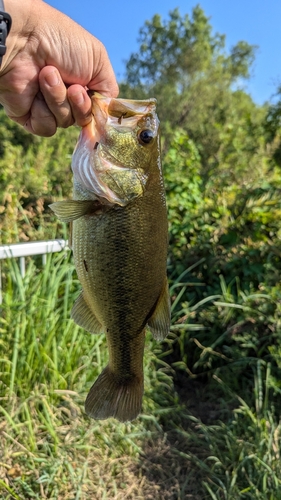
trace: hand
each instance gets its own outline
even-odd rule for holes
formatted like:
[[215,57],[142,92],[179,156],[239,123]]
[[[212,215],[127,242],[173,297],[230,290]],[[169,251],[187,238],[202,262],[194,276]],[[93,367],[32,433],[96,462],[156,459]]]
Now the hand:
[[118,93],[118,88],[114,73],[106,51],[102,43],[69,18],[40,0],[5,0],[5,9],[12,17],[12,27],[6,42],[7,52],[4,56],[0,73],[0,102],[11,119],[22,125],[31,133],[42,136],[52,136],[56,131],[57,127],[67,127],[76,122],[79,126],[83,126],[91,121],[91,101],[87,93],[87,89],[95,90],[104,95],[116,97]]

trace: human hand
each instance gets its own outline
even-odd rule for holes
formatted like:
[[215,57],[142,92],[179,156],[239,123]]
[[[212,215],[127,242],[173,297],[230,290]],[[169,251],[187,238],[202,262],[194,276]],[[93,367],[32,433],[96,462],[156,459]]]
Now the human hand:
[[0,102],[11,119],[22,125],[31,133],[42,136],[52,136],[56,131],[57,127],[68,127],[75,122],[80,126],[84,126],[92,120],[91,109],[91,101],[87,93],[87,89],[95,90],[104,95],[116,97],[118,93],[118,88],[112,67],[103,44],[80,26],[63,14],[40,0],[5,0],[5,8],[12,18],[12,27],[6,42],[7,52],[3,59],[0,75]]

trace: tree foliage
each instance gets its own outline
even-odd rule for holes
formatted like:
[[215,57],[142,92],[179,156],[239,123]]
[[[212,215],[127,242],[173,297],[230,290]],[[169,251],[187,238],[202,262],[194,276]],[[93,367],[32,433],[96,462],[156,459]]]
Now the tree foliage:
[[[168,21],[163,21],[159,15],[155,15],[151,21],[147,21],[140,31],[139,42],[139,51],[131,55],[126,65],[127,71],[126,80],[121,86],[121,95],[136,97],[153,95],[157,97],[159,113],[164,139],[165,150],[173,137],[174,130],[179,127],[184,129],[190,138],[194,141],[200,152],[202,165],[202,175],[207,178],[218,165],[218,157],[229,154],[229,142],[233,142],[233,136],[236,130],[243,128],[255,135],[258,135],[257,122],[260,118],[261,110],[257,110],[250,97],[238,86],[250,76],[251,65],[254,59],[255,47],[243,41],[238,42],[227,54],[225,47],[225,36],[213,33],[209,20],[198,5],[193,10],[191,16],[187,15],[181,16],[177,8],[171,12]],[[241,140],[238,147],[248,153],[250,145]],[[232,152],[233,160],[231,165],[238,160]],[[255,144],[251,149],[257,148],[259,144]]]

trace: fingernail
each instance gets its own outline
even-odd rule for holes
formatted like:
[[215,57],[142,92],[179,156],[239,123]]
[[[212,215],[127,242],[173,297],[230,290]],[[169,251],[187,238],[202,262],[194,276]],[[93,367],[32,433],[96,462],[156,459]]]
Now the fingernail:
[[46,75],[45,76],[45,80],[50,87],[53,87],[59,84],[60,82],[60,80],[56,71],[54,71]]
[[72,94],[70,98],[73,103],[79,106],[83,104],[84,102],[84,97],[82,92],[78,92],[74,94]]

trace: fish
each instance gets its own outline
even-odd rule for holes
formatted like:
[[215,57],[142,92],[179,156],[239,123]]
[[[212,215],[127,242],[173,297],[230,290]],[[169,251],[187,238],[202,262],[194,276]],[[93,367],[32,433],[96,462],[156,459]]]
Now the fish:
[[122,422],[134,420],[141,413],[144,388],[143,361],[146,330],[148,326],[155,339],[162,340],[168,335],[170,328],[170,301],[167,276],[168,228],[166,202],[161,160],[159,122],[156,112],[156,100],[152,98],[145,100],[134,100],[106,97],[94,92],[92,96],[92,121],[82,129],[72,157],[73,185],[73,199],[56,202],[50,206],[61,221],[70,223],[70,240],[75,266],[82,290],[72,309],[71,317],[80,326],[92,334],[105,333],[109,355],[109,362],[92,386],[86,399],[85,410],[88,415],[97,420],[112,417]]

